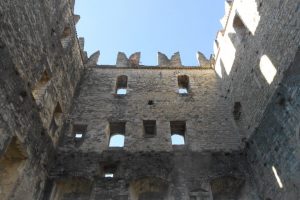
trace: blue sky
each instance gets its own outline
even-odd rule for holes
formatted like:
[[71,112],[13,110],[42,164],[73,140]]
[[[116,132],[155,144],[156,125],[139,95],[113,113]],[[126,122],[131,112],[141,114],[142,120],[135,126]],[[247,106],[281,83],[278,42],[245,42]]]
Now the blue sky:
[[157,52],[159,51],[166,54],[169,57],[179,50],[183,65],[190,66],[197,65],[196,52],[201,50],[208,58],[213,51],[213,42],[217,32],[221,27],[219,20],[224,14],[224,0],[76,0],[75,13],[80,15],[81,19],[77,25],[77,29],[78,37],[85,37],[85,49],[89,55],[98,50],[101,52],[99,64],[115,64],[118,51],[126,52],[128,58],[133,52],[141,51],[141,64],[146,65],[157,65]]

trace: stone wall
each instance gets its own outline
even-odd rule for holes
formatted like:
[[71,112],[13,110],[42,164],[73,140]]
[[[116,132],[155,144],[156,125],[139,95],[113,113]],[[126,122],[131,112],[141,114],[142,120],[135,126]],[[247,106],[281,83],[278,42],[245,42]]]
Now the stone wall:
[[[299,23],[299,4],[298,0],[278,1],[269,0],[265,1],[253,0],[246,1],[236,0],[229,8],[230,13],[224,25],[224,29],[219,32],[215,44],[217,48],[215,52],[216,58],[215,70],[222,81],[224,97],[231,104],[232,112],[234,109],[234,104],[238,101],[241,105],[241,112],[240,119],[235,121],[242,136],[247,138],[251,136],[255,129],[261,121],[265,109],[274,94],[276,89],[284,76],[284,73],[293,61],[300,42]],[[274,77],[267,77],[262,70],[265,66],[261,61],[263,57],[268,57],[276,70]],[[272,75],[272,67],[267,67],[267,74]],[[267,80],[273,79],[270,83]]]
[[[127,200],[142,199],[143,194],[153,195],[157,194],[157,199],[180,200],[187,200],[197,198],[209,200],[234,199],[257,199],[256,195],[247,172],[247,168],[244,154],[238,151],[234,151],[230,153],[217,152],[211,153],[208,152],[204,153],[191,152],[185,149],[176,149],[171,152],[146,152],[144,151],[131,153],[120,149],[110,149],[101,153],[97,152],[90,152],[86,153],[79,151],[75,151],[71,152],[64,149],[57,158],[57,164],[51,172],[52,181],[55,189],[49,195],[50,199],[55,199],[54,197],[59,195],[61,199],[88,199],[92,200],[97,199],[118,199]],[[80,190],[74,190],[76,182],[86,186]],[[107,172],[113,173],[113,178],[103,176]],[[73,186],[73,190],[65,189]]]
[[216,43],[216,64],[215,69],[222,81],[225,97],[232,106],[232,111],[240,133],[246,142],[245,151],[247,153],[253,179],[258,189],[258,194],[261,199],[300,199],[299,190],[300,186],[299,179],[300,170],[299,157],[299,103],[299,74],[300,14],[299,10],[300,2],[296,0],[280,1],[267,0],[267,1],[252,0],[247,2],[237,1],[228,4],[229,9],[224,20],[224,29],[218,35]]
[[[73,124],[83,124],[87,125],[87,133],[82,144],[79,148],[84,151],[96,151],[100,152],[107,149],[109,140],[109,122],[126,122],[125,141],[125,149],[129,151],[138,151],[142,150],[151,151],[172,151],[171,140],[170,121],[184,121],[186,124],[186,138],[187,148],[193,151],[216,150],[220,150],[229,151],[235,149],[239,149],[241,142],[235,130],[229,107],[220,92],[220,83],[216,77],[215,72],[211,69],[204,69],[196,68],[186,69],[182,68],[178,69],[163,69],[156,67],[150,67],[146,69],[132,69],[109,68],[101,67],[89,69],[83,78],[79,95],[74,101],[74,108],[71,114],[70,118]],[[155,138],[145,138],[143,132],[143,120],[156,120],[157,133]],[[116,85],[117,77],[123,75],[128,77],[127,95],[116,95]],[[187,95],[178,94],[178,83],[177,76],[186,74],[189,78],[189,90]],[[67,137],[74,137],[73,133],[69,132]]]
[[[59,1],[53,0],[44,2],[27,0],[21,1],[0,1],[0,11],[1,15],[0,24],[0,106],[0,127],[1,133],[0,152],[1,156],[0,163],[1,170],[0,195],[4,199],[42,199],[48,169],[50,168],[55,149],[62,134],[64,118],[69,111],[76,85],[79,80],[83,65],[75,31],[72,10],[67,0]],[[15,181],[11,182],[4,176],[10,173],[11,166],[6,163],[15,163],[16,169],[11,175]]]
[[[60,149],[56,161],[56,165],[51,169],[51,177],[53,188],[48,194],[49,199],[99,199],[171,199],[178,200],[199,199],[217,199],[232,198],[239,199],[256,198],[251,181],[249,181],[244,155],[240,150],[241,141],[235,130],[229,107],[220,93],[220,83],[213,69],[196,67],[192,68],[164,68],[160,67],[120,68],[113,66],[98,66],[93,68],[89,68],[83,78],[75,99],[63,145]],[[120,122],[125,123],[125,147],[109,147],[111,122]],[[186,121],[185,145],[171,145],[171,121]],[[127,95],[116,95],[117,80],[120,75],[127,75]],[[156,120],[156,134],[151,137],[146,137],[142,120]],[[177,77],[186,74],[189,78],[188,94],[179,94]],[[72,187],[73,182],[80,180],[81,184],[87,181],[91,186],[80,192],[73,190],[65,189]],[[83,134],[83,138],[76,138],[77,129]],[[113,178],[105,177],[106,173],[113,174]]]
[[[299,144],[300,95],[299,84],[300,2],[296,0],[278,1],[269,0],[227,1],[225,17],[221,21],[224,29],[218,33],[215,43],[215,56],[208,60],[199,51],[198,58],[200,67],[183,67],[178,52],[169,58],[160,52],[158,58],[158,66],[143,66],[139,65],[140,53],[136,53],[127,58],[124,53],[119,53],[116,66],[96,66],[101,52],[95,52],[89,59],[84,49],[84,38],[77,39],[75,25],[81,17],[74,14],[74,0],[51,0],[43,2],[31,0],[17,1],[0,1],[0,178],[0,199],[21,199],[66,200],[70,199],[169,200],[217,200],[300,199],[300,159]],[[125,135],[124,147],[109,147],[110,137],[117,133]],[[172,145],[171,137],[175,134],[184,136],[185,145]]]

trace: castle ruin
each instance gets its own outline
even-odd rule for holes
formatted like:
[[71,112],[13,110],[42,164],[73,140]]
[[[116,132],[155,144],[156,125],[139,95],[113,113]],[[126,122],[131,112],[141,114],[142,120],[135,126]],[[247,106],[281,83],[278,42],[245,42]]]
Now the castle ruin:
[[89,57],[84,49],[84,38],[77,38],[75,25],[81,18],[74,13],[75,0],[50,0],[46,1],[28,0],[0,0],[0,195],[0,199],[7,200],[296,200],[300,198],[300,0],[225,0],[225,17],[221,20],[223,28],[217,34],[214,44],[214,52],[209,59],[200,52],[196,53],[200,66],[184,66],[177,51],[171,58],[158,51],[158,66],[140,65],[141,52],[134,53],[129,57],[120,51],[115,65],[97,65],[101,52],[96,52]]

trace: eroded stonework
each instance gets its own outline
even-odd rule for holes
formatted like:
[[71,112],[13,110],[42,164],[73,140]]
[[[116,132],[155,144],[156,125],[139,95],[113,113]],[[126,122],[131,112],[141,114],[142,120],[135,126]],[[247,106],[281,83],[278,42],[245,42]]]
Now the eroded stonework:
[[[0,193],[0,198],[6,200],[152,200],[300,200],[300,134],[300,73],[300,31],[300,2],[296,0],[277,1],[271,0],[225,1],[226,14],[221,21],[223,28],[217,35],[214,54],[209,60],[200,52],[196,53],[200,66],[184,66],[177,51],[170,59],[159,51],[157,66],[140,65],[141,53],[137,52],[128,57],[122,52],[118,53],[116,65],[98,65],[99,50],[88,57],[84,49],[84,38],[77,38],[75,26],[80,19],[79,15],[74,14],[74,0],[24,1],[0,1]],[[112,142],[119,137],[118,146]]]

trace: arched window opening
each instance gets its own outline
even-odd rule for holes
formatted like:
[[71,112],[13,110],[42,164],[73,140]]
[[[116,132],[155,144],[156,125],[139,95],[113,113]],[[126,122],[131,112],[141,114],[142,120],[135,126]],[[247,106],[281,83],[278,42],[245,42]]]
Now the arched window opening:
[[172,145],[185,145],[185,138],[186,126],[184,121],[172,121],[170,122],[171,130],[171,139]]
[[125,122],[111,122],[110,125],[110,134],[109,143],[109,147],[124,147],[125,139]]
[[181,135],[177,134],[173,134],[171,137],[172,143],[172,145],[184,145],[185,144],[184,137]]
[[181,75],[179,76],[178,77],[178,88],[179,86],[178,92],[179,94],[186,95],[188,94],[189,86],[189,77],[186,75]]
[[146,177],[135,180],[130,183],[129,192],[130,190],[130,199],[135,200],[159,200],[170,199],[168,198],[167,198],[169,190],[169,186],[167,181],[153,176],[151,177]]
[[126,95],[127,93],[127,85],[128,77],[124,75],[122,75],[117,78],[116,89],[116,94],[119,95]]
[[112,135],[110,138],[109,147],[124,147],[125,136],[120,134],[114,134],[116,135]]
[[40,102],[44,95],[46,91],[46,89],[50,80],[50,78],[47,72],[48,71],[44,71],[40,79],[36,84],[32,91],[32,94],[35,100],[39,102]]
[[70,43],[72,38],[71,35],[73,34],[71,34],[72,32],[70,27],[65,27],[65,28],[62,34],[61,39],[61,43],[63,48],[67,48],[68,47]]

